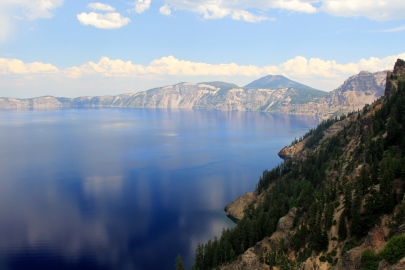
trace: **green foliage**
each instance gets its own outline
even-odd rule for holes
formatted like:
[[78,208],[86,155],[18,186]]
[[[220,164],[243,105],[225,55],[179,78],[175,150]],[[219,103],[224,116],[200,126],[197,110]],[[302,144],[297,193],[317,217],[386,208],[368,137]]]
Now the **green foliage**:
[[291,99],[291,104],[304,104],[312,101],[317,98],[323,97],[327,94],[326,92],[313,89],[312,89],[311,89],[291,88],[293,89],[289,89],[289,95]]
[[372,251],[368,249],[362,253],[361,258],[362,269],[365,270],[375,270],[378,268],[378,264],[380,260],[378,256]]
[[379,255],[384,259],[390,263],[393,264],[397,263],[398,261],[404,257],[405,257],[405,236],[393,236],[387,243],[384,248],[380,253]]
[[321,262],[326,262],[326,260],[327,260],[325,256],[320,256],[319,259]]
[[343,254],[355,247],[357,246],[357,243],[352,240],[349,241],[345,244],[343,248],[342,253]]
[[397,214],[396,214],[395,218],[397,225],[401,225],[405,223],[405,195],[404,195],[401,203],[398,208]]
[[324,135],[324,131],[330,127],[333,124],[340,120],[337,118],[333,119],[324,120],[322,123],[320,123],[316,129],[312,129],[303,137],[305,138],[311,135],[311,137],[309,137],[305,145],[305,147],[309,148],[313,148],[323,137]]
[[343,214],[339,220],[339,224],[338,231],[339,239],[340,241],[344,241],[347,237],[347,230],[346,219]]
[[184,267],[181,256],[180,254],[177,256],[175,261],[177,262],[175,264],[176,268],[174,269],[179,270],[184,270]]

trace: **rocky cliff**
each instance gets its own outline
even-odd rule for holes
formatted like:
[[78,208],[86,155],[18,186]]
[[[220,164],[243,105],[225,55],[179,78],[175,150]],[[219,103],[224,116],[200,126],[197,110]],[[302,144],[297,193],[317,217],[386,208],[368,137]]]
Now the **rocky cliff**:
[[399,79],[402,80],[401,75],[401,74],[405,74],[405,61],[401,59],[398,59],[395,64],[393,72],[389,71],[386,76],[386,83],[385,96],[390,97],[391,97],[394,92],[398,89],[398,83]]
[[86,107],[109,107],[132,108],[187,108],[215,110],[263,111],[290,114],[296,114],[315,115],[322,119],[326,119],[333,115],[337,115],[358,109],[382,96],[384,92],[386,72],[370,73],[366,71],[351,77],[339,88],[329,93],[313,89],[309,87],[289,80],[281,76],[264,77],[242,88],[232,84],[221,82],[209,82],[196,84],[192,83],[183,83],[157,88],[142,92],[122,94],[115,96],[104,96],[69,98],[63,98],[48,96],[29,99],[0,98],[0,109],[36,109]]
[[363,71],[358,74],[349,78],[338,88],[330,93],[326,99],[326,103],[330,110],[329,114],[341,110],[355,111],[364,107],[365,104],[370,104],[379,98],[384,95],[384,91],[386,82],[386,77],[387,71],[372,73],[365,71]]

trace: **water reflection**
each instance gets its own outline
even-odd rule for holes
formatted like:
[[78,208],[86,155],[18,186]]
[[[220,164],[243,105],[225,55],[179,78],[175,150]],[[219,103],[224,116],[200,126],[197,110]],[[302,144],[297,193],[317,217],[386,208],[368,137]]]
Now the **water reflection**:
[[281,147],[316,124],[315,119],[262,113],[173,110],[109,110],[14,111],[0,112],[0,231],[0,269],[173,269],[174,259],[179,252],[187,265],[191,265],[196,244],[220,235],[223,227],[234,226],[223,213],[223,206],[254,187],[263,169],[272,167],[280,161],[276,154]]

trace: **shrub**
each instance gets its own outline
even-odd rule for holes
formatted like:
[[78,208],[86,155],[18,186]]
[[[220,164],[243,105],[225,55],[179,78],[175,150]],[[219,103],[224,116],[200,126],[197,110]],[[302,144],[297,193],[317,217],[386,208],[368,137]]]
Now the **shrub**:
[[384,248],[380,253],[380,256],[390,263],[393,264],[397,263],[397,262],[405,256],[405,236],[393,236],[387,243]]
[[322,262],[326,262],[326,260],[327,260],[325,256],[322,256],[318,259]]
[[365,270],[374,270],[378,268],[379,259],[377,255],[372,251],[368,249],[362,253],[361,259],[362,267]]

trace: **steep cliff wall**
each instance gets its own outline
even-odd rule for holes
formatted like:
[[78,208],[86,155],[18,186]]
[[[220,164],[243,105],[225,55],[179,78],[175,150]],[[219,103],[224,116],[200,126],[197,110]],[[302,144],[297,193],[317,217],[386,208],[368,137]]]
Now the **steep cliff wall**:
[[[110,107],[133,108],[188,108],[214,110],[262,111],[289,114],[301,114],[317,116],[321,119],[327,119],[334,115],[339,115],[362,108],[365,104],[370,103],[382,96],[384,92],[386,72],[369,73],[365,71],[359,74],[351,77],[347,80],[337,89],[329,93],[324,92],[310,88],[293,88],[287,81],[285,86],[274,89],[264,88],[239,87],[235,85],[221,82],[202,83],[198,84],[190,83],[182,83],[153,89],[143,92],[123,94],[115,96],[105,96],[69,98],[63,98],[48,96],[29,99],[0,98],[0,109],[38,109],[84,107]],[[302,86],[294,81],[295,85]]]

